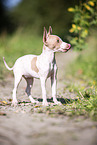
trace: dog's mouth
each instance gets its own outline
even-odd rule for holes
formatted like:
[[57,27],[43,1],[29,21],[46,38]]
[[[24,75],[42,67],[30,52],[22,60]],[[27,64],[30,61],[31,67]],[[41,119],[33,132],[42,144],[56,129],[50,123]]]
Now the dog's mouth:
[[62,50],[65,52],[66,52],[72,47],[70,46],[72,45],[68,44],[69,47],[68,47]]
[[68,43],[67,47],[63,48],[56,49],[55,52],[63,52],[63,53],[68,51],[71,47],[70,43],[69,45]]

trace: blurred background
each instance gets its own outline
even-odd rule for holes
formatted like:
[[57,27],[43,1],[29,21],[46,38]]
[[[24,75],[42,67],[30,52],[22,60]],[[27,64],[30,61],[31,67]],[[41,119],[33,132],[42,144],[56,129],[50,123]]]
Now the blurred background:
[[66,38],[65,34],[66,36],[68,33],[68,29],[70,28],[70,24],[72,20],[72,14],[67,11],[68,8],[73,6],[78,5],[79,1],[77,0],[69,0],[71,1],[65,0],[43,0],[21,0],[0,0],[0,32],[1,34],[5,32],[6,33],[10,33],[10,34],[14,32],[18,29],[26,29],[23,31],[28,31],[32,33],[32,35],[37,34],[41,36],[43,32],[43,28],[45,25],[48,29],[49,24],[50,25],[54,28],[54,32],[62,37]]
[[79,3],[78,0],[72,0],[68,2],[68,0],[62,0],[58,1],[54,0],[27,0],[0,0],[0,69],[1,67],[0,72],[1,79],[3,74],[7,71],[4,66],[3,64],[2,57],[5,56],[6,60],[9,64],[9,66],[12,66],[17,58],[26,54],[32,53],[36,54],[40,54],[41,53],[43,44],[42,39],[43,31],[44,27],[44,25],[48,31],[49,25],[51,25],[53,29],[53,34],[56,34],[60,36],[63,40],[68,41],[67,36],[68,38],[69,33],[69,29],[72,21],[72,18],[73,14],[67,11],[68,7],[73,6]]
[[[97,47],[96,41],[97,23],[97,1],[95,0],[69,0],[71,1],[65,0],[34,0],[0,0],[0,78],[2,78],[5,72],[9,73],[8,72],[5,68],[4,63],[3,65],[2,57],[5,56],[6,60],[9,65],[9,66],[13,66],[14,63],[17,58],[26,54],[41,54],[43,44],[42,39],[44,25],[48,31],[49,25],[51,25],[53,29],[53,34],[55,34],[59,36],[65,41],[71,43],[72,47],[76,50],[83,50],[87,51],[84,53],[89,53],[89,51],[91,55],[91,50],[90,46],[92,46],[93,55],[93,64],[91,59],[85,59],[89,61],[88,66],[89,64],[89,71],[87,72],[91,72],[94,68],[95,72],[94,76],[96,76],[96,69],[95,65],[97,61],[96,60],[96,54],[95,52],[97,51],[96,47]],[[81,62],[82,62],[81,57],[83,57],[82,53],[80,57],[80,61]],[[87,45],[86,47],[86,43],[90,45]],[[82,68],[81,69],[85,68],[85,66]],[[81,63],[84,64],[86,63]],[[83,72],[85,71],[80,71]]]

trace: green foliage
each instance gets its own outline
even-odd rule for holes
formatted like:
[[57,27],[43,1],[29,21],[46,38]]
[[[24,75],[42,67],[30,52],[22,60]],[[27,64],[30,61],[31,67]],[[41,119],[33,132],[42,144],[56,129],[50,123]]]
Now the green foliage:
[[67,89],[72,94],[77,94],[75,95],[78,99],[77,101],[73,101],[73,103],[70,103],[67,107],[67,111],[68,109],[69,113],[71,116],[76,115],[81,115],[92,118],[92,119],[97,121],[97,55],[97,40],[96,42],[97,34],[92,30],[91,29],[92,34],[93,35],[89,37],[87,43],[88,41],[89,46],[87,50],[83,50],[78,56],[75,61],[71,63],[69,72],[66,74],[68,74],[67,78],[69,79],[70,76],[70,83],[69,81],[66,85],[65,83],[64,93]]
[[88,41],[89,46],[88,49],[84,50],[82,50],[84,51],[80,53],[77,58],[71,65],[70,69],[72,70],[71,74],[77,78],[84,79],[85,81],[89,80],[90,82],[90,80],[95,82],[97,85],[97,40],[96,42],[97,34],[93,31],[91,29],[92,34],[93,35],[89,37],[87,43]]
[[94,25],[92,26],[97,25],[97,9],[96,4],[97,6],[97,1],[95,0],[94,0],[89,1],[91,0],[87,1],[83,3],[82,2],[81,0],[79,6],[76,5],[75,8],[68,8],[68,11],[73,13],[74,15],[73,21],[72,23],[72,27],[69,31],[71,34],[72,32],[72,37],[70,38],[70,42],[76,51],[77,50],[82,50],[86,48],[87,48],[87,43],[85,42],[87,37],[89,34],[89,29],[92,25]]
[[32,35],[29,31],[29,33],[27,32],[22,31],[24,30],[19,29],[17,32],[10,36],[8,35],[2,35],[0,39],[0,77],[2,80],[3,75],[9,72],[5,67],[3,61],[3,56],[5,57],[6,61],[11,68],[13,66],[15,61],[16,61],[16,59],[24,55],[31,54],[37,54],[37,55],[41,53],[43,44],[42,41],[42,37]]

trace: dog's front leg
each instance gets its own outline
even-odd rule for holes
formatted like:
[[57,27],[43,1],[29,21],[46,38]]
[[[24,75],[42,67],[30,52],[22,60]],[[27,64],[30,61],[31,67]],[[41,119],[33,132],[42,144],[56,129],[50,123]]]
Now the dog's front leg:
[[52,93],[53,100],[55,104],[57,104],[61,105],[61,102],[57,101],[57,97],[56,99],[57,93],[57,69],[56,64],[54,70],[54,71],[51,77],[51,81]]
[[40,77],[41,85],[42,92],[43,104],[44,106],[48,106],[48,104],[46,96],[46,78],[44,77]]

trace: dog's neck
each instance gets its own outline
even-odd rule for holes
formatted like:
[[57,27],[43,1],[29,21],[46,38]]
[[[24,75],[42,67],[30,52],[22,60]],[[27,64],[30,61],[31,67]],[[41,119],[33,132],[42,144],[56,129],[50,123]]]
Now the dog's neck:
[[43,50],[41,54],[41,56],[47,58],[45,59],[49,61],[47,62],[53,62],[55,59],[55,52],[54,52],[46,46],[44,44],[43,46]]

